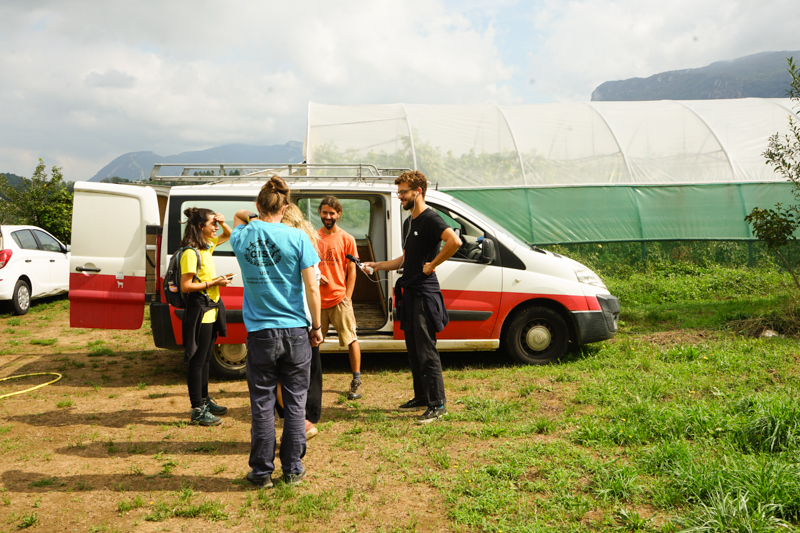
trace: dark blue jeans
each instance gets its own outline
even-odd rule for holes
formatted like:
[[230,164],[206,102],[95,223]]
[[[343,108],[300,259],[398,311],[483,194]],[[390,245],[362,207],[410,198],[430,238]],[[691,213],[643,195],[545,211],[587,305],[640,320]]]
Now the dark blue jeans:
[[306,453],[305,410],[310,377],[311,348],[307,328],[287,328],[283,329],[266,329],[248,333],[247,340],[248,353],[246,367],[252,417],[251,434],[251,448],[249,464],[256,476],[271,475],[274,470],[274,459],[276,443],[275,432],[275,416],[276,388],[279,380],[282,385],[285,419],[280,455],[283,474],[299,474],[303,469],[301,460]]

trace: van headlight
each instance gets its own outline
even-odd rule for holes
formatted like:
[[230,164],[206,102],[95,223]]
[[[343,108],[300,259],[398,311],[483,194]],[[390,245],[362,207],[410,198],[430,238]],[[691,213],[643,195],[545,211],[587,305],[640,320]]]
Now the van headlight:
[[600,278],[592,271],[587,268],[583,267],[576,267],[574,270],[576,276],[579,282],[595,286],[603,289],[607,289],[607,288]]

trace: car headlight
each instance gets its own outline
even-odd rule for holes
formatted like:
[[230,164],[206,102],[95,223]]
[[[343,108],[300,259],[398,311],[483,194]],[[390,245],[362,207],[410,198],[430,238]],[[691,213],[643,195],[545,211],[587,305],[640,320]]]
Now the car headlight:
[[584,267],[578,267],[573,270],[579,282],[595,286],[603,289],[607,289],[607,288],[600,278],[592,271]]

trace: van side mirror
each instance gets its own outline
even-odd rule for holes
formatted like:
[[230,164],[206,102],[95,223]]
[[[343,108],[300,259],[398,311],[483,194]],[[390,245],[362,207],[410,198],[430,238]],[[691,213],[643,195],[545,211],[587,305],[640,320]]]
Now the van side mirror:
[[71,250],[71,245],[62,245],[63,247],[63,252],[61,253],[69,253]]
[[481,245],[482,249],[482,254],[479,262],[482,264],[491,264],[495,262],[497,257],[496,252],[495,244],[493,240],[488,238],[484,238]]

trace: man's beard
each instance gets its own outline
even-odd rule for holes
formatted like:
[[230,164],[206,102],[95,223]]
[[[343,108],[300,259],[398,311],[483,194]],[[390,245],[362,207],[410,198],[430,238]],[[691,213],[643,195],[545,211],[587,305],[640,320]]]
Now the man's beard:
[[409,201],[407,202],[403,202],[403,209],[406,210],[411,210],[414,208],[415,204],[415,202],[413,201]]
[[323,224],[324,225],[326,229],[330,230],[335,226],[336,222],[336,221],[328,219],[321,219]]

